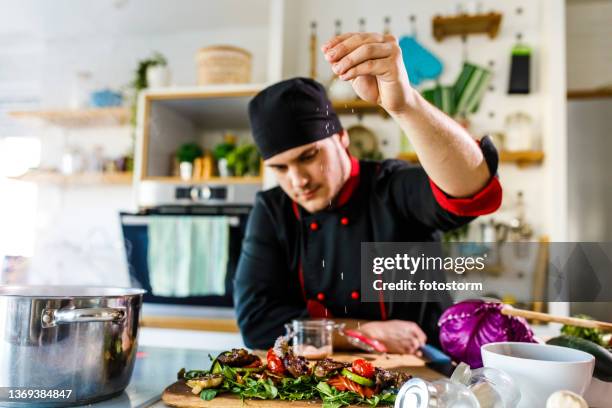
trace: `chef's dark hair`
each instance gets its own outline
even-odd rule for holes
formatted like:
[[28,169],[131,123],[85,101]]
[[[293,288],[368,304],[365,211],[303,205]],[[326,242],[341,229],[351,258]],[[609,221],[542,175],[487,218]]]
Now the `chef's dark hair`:
[[287,150],[323,139],[341,131],[342,127],[323,86],[314,80],[307,78],[298,77],[276,83],[266,88],[257,94],[249,103],[249,114],[252,131],[255,142],[264,159],[268,158]]

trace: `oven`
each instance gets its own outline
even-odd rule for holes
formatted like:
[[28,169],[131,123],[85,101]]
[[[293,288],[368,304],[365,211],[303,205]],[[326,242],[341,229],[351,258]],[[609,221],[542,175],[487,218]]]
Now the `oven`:
[[[241,246],[249,214],[255,199],[256,193],[262,188],[258,185],[209,185],[161,186],[157,184],[157,205],[143,207],[137,212],[121,212],[120,217],[129,274],[132,286],[144,288],[147,292],[143,297],[144,302],[163,304],[232,307],[233,280],[241,250]],[[150,240],[150,225],[153,219],[159,220],[160,217],[194,217],[200,221],[204,217],[225,217],[229,228],[227,263],[219,273],[224,274],[225,294],[175,296],[158,295],[153,289],[149,262]],[[168,275],[174,272],[168,269]]]

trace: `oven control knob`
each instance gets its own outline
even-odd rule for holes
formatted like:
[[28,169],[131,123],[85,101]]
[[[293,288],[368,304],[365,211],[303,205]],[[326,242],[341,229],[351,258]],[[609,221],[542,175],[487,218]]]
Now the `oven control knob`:
[[189,194],[191,198],[193,201],[197,201],[198,200],[200,195],[200,191],[198,187],[192,187],[189,192]]
[[212,190],[207,186],[203,186],[201,190],[201,195],[202,199],[207,200],[211,199],[212,195]]

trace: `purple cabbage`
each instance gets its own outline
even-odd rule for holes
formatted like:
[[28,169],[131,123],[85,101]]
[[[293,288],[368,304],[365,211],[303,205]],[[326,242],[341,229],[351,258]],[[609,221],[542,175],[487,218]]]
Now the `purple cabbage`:
[[482,345],[495,342],[508,341],[535,343],[534,334],[524,318],[503,315],[500,310],[505,306],[500,303],[492,303],[479,300],[470,300],[458,303],[448,308],[442,315],[438,323],[440,330],[440,342],[444,351],[456,361],[464,362],[474,368],[479,368],[483,366],[480,349]]

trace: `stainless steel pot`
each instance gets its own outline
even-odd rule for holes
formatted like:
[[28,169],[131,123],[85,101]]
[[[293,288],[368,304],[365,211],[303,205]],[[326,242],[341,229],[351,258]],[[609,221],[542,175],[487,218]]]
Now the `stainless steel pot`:
[[[0,406],[24,405],[24,401],[33,406],[66,406],[90,403],[112,397],[122,392],[128,385],[135,363],[139,317],[144,289],[68,286],[0,286],[0,399]],[[29,399],[15,399],[22,388],[54,390],[71,390],[69,397]],[[14,398],[7,402],[9,391]],[[39,391],[38,396],[49,394]]]

